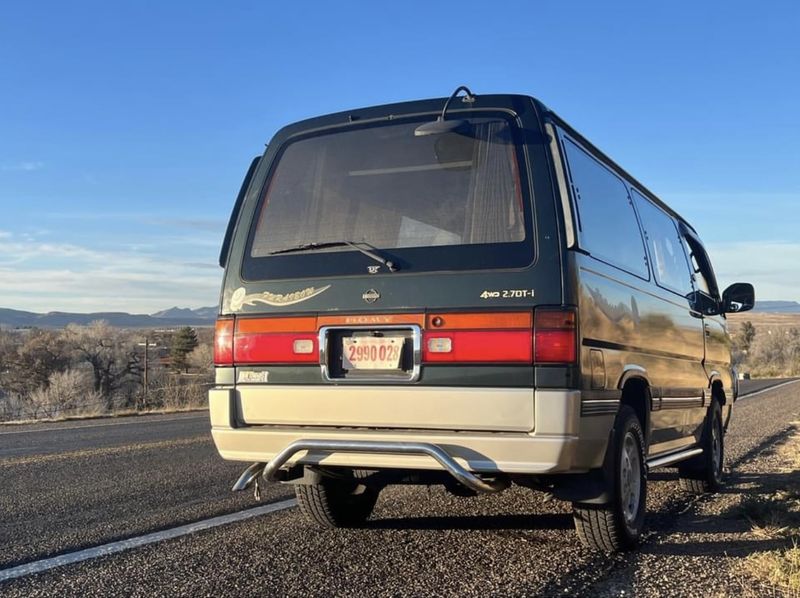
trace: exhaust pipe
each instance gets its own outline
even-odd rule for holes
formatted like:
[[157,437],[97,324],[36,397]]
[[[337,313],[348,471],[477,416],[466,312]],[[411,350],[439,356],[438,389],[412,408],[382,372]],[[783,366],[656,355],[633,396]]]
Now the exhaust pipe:
[[266,466],[266,463],[260,462],[256,462],[249,466],[240,476],[234,485],[231,491],[244,491],[253,483]]

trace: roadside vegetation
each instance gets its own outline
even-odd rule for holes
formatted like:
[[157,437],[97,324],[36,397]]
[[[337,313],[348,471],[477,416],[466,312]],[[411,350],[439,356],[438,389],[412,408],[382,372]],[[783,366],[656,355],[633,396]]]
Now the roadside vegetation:
[[745,519],[750,526],[752,535],[759,539],[775,542],[778,547],[761,552],[755,552],[746,558],[745,567],[747,573],[755,579],[760,586],[755,595],[800,596],[800,439],[799,422],[795,422],[793,430],[786,440],[776,448],[776,455],[779,465],[777,475],[773,488],[766,488],[770,493],[753,494],[743,498],[737,509],[739,516]]
[[733,357],[739,372],[749,374],[753,377],[767,378],[800,376],[800,323],[795,319],[787,319],[786,321],[737,318],[732,320],[731,330],[733,342]]
[[111,327],[106,322],[98,321],[86,326],[71,325],[61,330],[0,330],[0,421],[55,419],[66,417],[200,407],[206,403],[206,392],[212,380],[212,330],[185,328],[174,330],[128,330]]

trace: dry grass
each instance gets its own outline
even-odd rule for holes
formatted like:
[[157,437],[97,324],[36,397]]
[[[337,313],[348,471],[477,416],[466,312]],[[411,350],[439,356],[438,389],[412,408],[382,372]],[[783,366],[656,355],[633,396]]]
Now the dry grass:
[[757,329],[776,329],[782,331],[786,331],[792,328],[800,328],[800,314],[774,313],[759,313],[746,312],[739,314],[728,314],[728,319],[732,333],[736,333],[745,321],[750,321]]
[[800,508],[800,432],[798,432],[798,422],[793,422],[794,429],[791,435],[779,449],[777,453],[781,460],[781,472],[786,474],[786,483],[784,488],[778,489],[770,496],[751,496],[743,500],[739,506],[738,514],[749,522],[754,536],[764,539],[777,539],[786,538],[790,540],[784,548],[752,554],[746,561],[746,571],[776,595],[793,596],[800,597]]
[[64,416],[51,418],[16,420],[0,422],[0,426],[11,426],[18,425],[72,421],[95,419],[107,419],[114,418],[178,413],[198,411],[204,411],[208,409],[207,405],[186,405],[188,406],[166,408],[157,408],[145,410],[137,410],[129,409],[116,411],[111,413],[98,411],[79,415]]
[[791,537],[797,534],[800,523],[800,501],[795,491],[778,491],[770,496],[749,496],[742,500],[737,509],[737,515],[747,520],[754,536],[764,539],[773,539],[783,537]]
[[747,564],[749,572],[770,586],[788,596],[800,596],[800,549],[795,542],[791,548],[766,552],[753,555],[748,559]]

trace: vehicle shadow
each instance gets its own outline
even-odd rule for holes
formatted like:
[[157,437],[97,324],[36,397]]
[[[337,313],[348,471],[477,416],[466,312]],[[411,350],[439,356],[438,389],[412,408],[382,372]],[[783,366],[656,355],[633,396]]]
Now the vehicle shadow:
[[459,516],[433,516],[401,518],[389,518],[366,521],[365,528],[374,529],[397,530],[506,530],[510,531],[533,530],[572,529],[573,523],[571,515],[562,513],[491,515]]

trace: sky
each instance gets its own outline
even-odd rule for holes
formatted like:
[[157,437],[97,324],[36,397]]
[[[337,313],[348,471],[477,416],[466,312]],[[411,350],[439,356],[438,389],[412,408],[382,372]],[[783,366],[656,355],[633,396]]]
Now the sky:
[[306,117],[370,105],[449,95],[456,86],[467,83],[474,93],[523,93],[540,98],[692,223],[705,241],[722,286],[739,280],[755,283],[758,300],[800,300],[800,4],[796,2],[501,2],[294,2],[30,2],[11,0],[0,7],[0,307],[39,311],[125,311],[148,314],[174,305],[197,308],[216,304],[222,274],[216,259],[231,207],[247,166],[281,126]]

